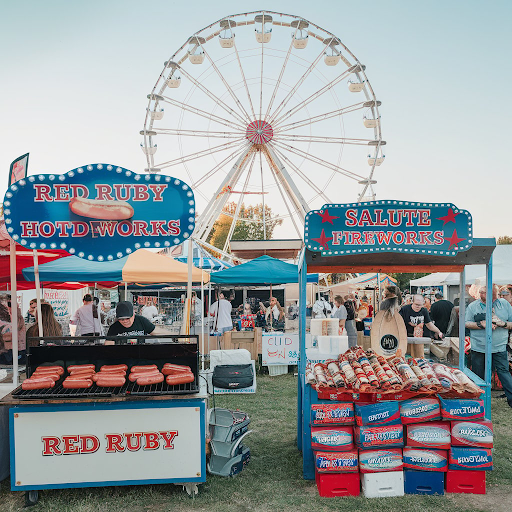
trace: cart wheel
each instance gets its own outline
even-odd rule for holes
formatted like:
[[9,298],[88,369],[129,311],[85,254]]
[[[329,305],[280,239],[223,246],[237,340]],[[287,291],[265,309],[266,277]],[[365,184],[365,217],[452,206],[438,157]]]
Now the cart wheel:
[[25,506],[28,507],[33,506],[37,504],[39,499],[39,492],[40,491],[36,490],[25,491]]
[[194,499],[198,494],[198,488],[197,484],[193,483],[187,483],[183,485],[183,489],[186,491],[190,498]]

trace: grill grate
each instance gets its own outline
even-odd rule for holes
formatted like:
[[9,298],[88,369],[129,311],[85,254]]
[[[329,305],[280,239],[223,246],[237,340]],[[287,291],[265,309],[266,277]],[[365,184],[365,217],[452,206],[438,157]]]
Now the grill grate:
[[197,383],[197,376],[194,381],[190,383],[171,386],[166,383],[164,379],[162,383],[144,386],[140,386],[135,383],[129,382],[128,386],[126,390],[126,394],[137,396],[175,395],[197,393],[199,392],[199,387]]
[[24,390],[20,387],[12,393],[12,396],[21,399],[59,399],[97,397],[108,397],[120,394],[126,389],[126,384],[122,387],[111,387],[107,388],[99,387],[94,383],[90,388],[82,389],[67,389],[62,386],[62,382],[53,388],[48,389],[30,390]]

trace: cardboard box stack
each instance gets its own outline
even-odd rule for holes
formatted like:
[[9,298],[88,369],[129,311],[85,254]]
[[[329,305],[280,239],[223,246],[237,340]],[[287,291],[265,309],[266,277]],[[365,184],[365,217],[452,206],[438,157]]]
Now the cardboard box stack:
[[485,493],[485,471],[492,470],[493,427],[490,421],[484,419],[484,406],[482,400],[440,399],[433,397],[371,404],[334,403],[312,405],[311,434],[315,460],[316,482],[321,496],[339,496],[358,495],[361,486],[364,496],[369,497],[400,496],[404,494],[442,494],[446,492],[457,493]]

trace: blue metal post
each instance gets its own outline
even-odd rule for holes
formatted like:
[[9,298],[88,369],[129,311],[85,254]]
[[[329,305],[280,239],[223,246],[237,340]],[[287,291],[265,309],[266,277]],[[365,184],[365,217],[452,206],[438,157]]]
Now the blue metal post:
[[459,312],[459,368],[463,371],[465,367],[465,266],[460,274],[460,289]]
[[297,409],[297,443],[299,451],[303,449],[303,440],[302,436],[304,416],[303,411],[303,399],[305,383],[306,350],[305,348],[306,326],[306,305],[307,283],[307,267],[305,257],[305,249],[303,249],[299,259],[299,263],[298,267],[299,273],[299,353],[298,378]]
[[492,254],[486,267],[486,284],[487,288],[486,299],[486,335],[485,358],[485,380],[486,384],[485,395],[485,412],[486,418],[491,419],[491,382],[492,360],[492,314],[493,292],[492,269],[493,258]]

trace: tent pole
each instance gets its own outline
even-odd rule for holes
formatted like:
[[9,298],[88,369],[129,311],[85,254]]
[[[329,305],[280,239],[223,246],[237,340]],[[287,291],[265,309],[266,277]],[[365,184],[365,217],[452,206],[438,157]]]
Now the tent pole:
[[42,316],[41,309],[41,290],[39,274],[38,258],[38,254],[36,249],[33,250],[34,272],[36,291],[37,308],[38,326],[38,336],[41,337],[43,336]]
[[[271,331],[273,331],[273,315],[272,306],[270,306],[270,323]],[[271,301],[272,295],[272,283],[270,283],[270,295],[269,302]]]
[[[211,304],[211,300],[212,290],[211,285],[211,281],[210,279],[209,285],[209,289],[208,308],[208,315],[210,314]],[[208,340],[207,344],[208,348],[208,354],[209,356],[210,348],[210,316],[208,316]]]
[[200,258],[200,262],[199,267],[201,271],[201,356],[202,354],[201,361],[201,367],[203,372],[205,364],[204,343],[204,290],[203,267],[203,256],[201,248],[200,249],[199,254]]
[[10,271],[11,293],[11,314],[12,336],[13,375],[12,380],[14,386],[18,387],[18,338],[19,334],[18,327],[18,314],[17,293],[16,270],[16,243],[12,240],[10,240]]
[[125,282],[124,285],[124,299],[126,302],[128,298],[127,293],[127,282]]
[[193,249],[193,242],[191,237],[188,241],[187,261],[188,267],[187,290],[186,302],[185,306],[184,317],[185,328],[184,335],[190,335],[191,304],[192,280]]

